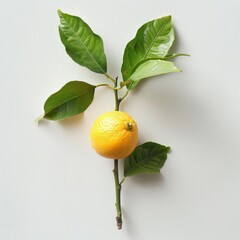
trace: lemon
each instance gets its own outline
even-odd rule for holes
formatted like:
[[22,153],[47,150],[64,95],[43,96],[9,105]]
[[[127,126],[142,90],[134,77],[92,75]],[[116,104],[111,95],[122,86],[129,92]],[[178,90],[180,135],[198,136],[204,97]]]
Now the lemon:
[[136,123],[131,116],[124,112],[118,111],[113,111],[111,112],[107,112],[102,114],[95,120],[91,129],[90,135],[92,146],[98,154],[104,157],[114,159],[122,159],[130,155],[135,148],[138,142],[138,129]]

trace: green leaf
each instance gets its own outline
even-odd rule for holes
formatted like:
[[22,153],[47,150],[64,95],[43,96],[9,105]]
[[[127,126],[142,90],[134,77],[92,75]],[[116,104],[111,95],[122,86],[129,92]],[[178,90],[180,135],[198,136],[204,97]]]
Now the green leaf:
[[124,160],[124,176],[127,177],[139,174],[151,174],[158,173],[160,172],[160,168],[162,168],[167,158],[167,154],[170,150],[170,147],[168,147],[152,142],[147,142],[135,148],[131,155]]
[[60,18],[59,32],[61,40],[64,45],[69,56],[76,62],[81,65],[86,67],[92,71],[98,73],[104,74],[107,70],[107,66],[106,57],[104,51],[103,42],[100,36],[96,35],[92,30],[81,18],[64,13],[59,10],[58,9],[58,13]]
[[135,88],[140,81],[142,79],[143,79],[161,74],[164,74],[174,72],[180,72],[181,70],[175,66],[173,62],[161,60],[149,60],[147,61],[146,61],[140,65],[138,67],[130,77],[130,79],[134,82],[132,82],[128,85],[128,89],[132,89]]
[[44,105],[44,112],[45,110],[44,118],[51,120],[58,120],[67,118],[78,114],[85,111],[91,103],[93,99],[96,86],[91,85],[85,82],[79,81],[71,81],[65,85],[57,92],[51,95],[46,101]]
[[134,39],[129,42],[126,47],[124,52],[122,68],[122,72],[123,80],[127,81],[137,68],[142,61],[147,60],[154,58],[159,58],[163,59],[167,54],[174,41],[174,29],[171,20],[171,16],[167,16],[149,22],[140,27]]

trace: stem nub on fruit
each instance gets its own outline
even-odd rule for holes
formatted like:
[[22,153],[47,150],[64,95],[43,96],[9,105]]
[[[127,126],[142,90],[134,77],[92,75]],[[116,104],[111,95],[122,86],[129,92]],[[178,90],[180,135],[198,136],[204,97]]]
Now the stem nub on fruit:
[[131,130],[133,127],[133,126],[131,122],[127,122],[126,124],[126,128],[127,130]]

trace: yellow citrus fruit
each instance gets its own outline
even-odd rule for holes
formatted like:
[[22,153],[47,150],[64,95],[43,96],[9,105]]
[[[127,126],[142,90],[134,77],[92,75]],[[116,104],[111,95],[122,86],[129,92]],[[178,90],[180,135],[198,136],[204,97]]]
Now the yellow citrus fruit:
[[118,111],[108,112],[104,113],[97,118],[93,124],[91,130],[90,135],[92,146],[98,154],[107,158],[116,159],[121,159],[126,157],[130,155],[135,148],[138,142],[138,130],[136,122],[129,115],[124,112]]

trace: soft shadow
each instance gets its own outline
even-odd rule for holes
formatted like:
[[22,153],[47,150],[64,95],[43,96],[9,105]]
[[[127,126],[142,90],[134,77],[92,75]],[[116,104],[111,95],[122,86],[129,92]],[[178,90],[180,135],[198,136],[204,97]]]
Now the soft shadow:
[[144,174],[138,175],[131,177],[131,181],[136,185],[140,185],[144,187],[151,186],[155,186],[159,187],[164,184],[164,176],[160,173],[158,174]]
[[39,127],[44,126],[48,126],[50,124],[49,120],[43,119],[45,118],[40,118],[39,120],[35,120],[35,124]]
[[128,211],[125,211],[124,205],[122,209],[123,223],[123,229],[127,229],[126,230],[130,236],[131,235],[134,233],[133,229],[134,225],[131,223],[134,222],[130,220],[134,218],[132,217],[128,214]]
[[63,127],[70,128],[68,127],[73,127],[77,125],[81,124],[82,120],[83,122],[84,113],[80,113],[82,114],[79,114],[75,116],[65,119],[59,121],[59,124]]
[[181,52],[181,48],[179,51],[180,44],[180,40],[179,42],[180,39],[180,36],[177,30],[175,29],[174,28],[175,39],[173,44],[171,48],[170,49],[169,54],[174,53],[175,53]]
[[[160,188],[163,183],[164,185],[164,177],[161,173],[159,174],[144,174],[133,176],[126,180],[126,181],[130,181],[136,186],[148,188],[149,187]],[[122,209],[123,215],[123,226],[124,230],[126,228],[127,233],[131,236],[134,235],[135,232],[139,230],[134,227],[134,216],[132,216],[124,209],[128,210],[126,209],[128,208],[123,205]],[[128,194],[124,193],[125,197],[124,202],[129,202],[129,199],[126,199],[129,197]],[[131,199],[131,201],[133,201],[135,200]],[[132,203],[129,204],[133,204],[133,202]]]
[[49,126],[50,123],[51,125],[51,122],[56,122],[62,126],[63,127],[67,128],[76,126],[80,124],[83,120],[83,113],[77,115],[66,119],[55,121],[42,118],[39,118],[41,119],[35,121],[36,125],[40,127],[43,126]]

